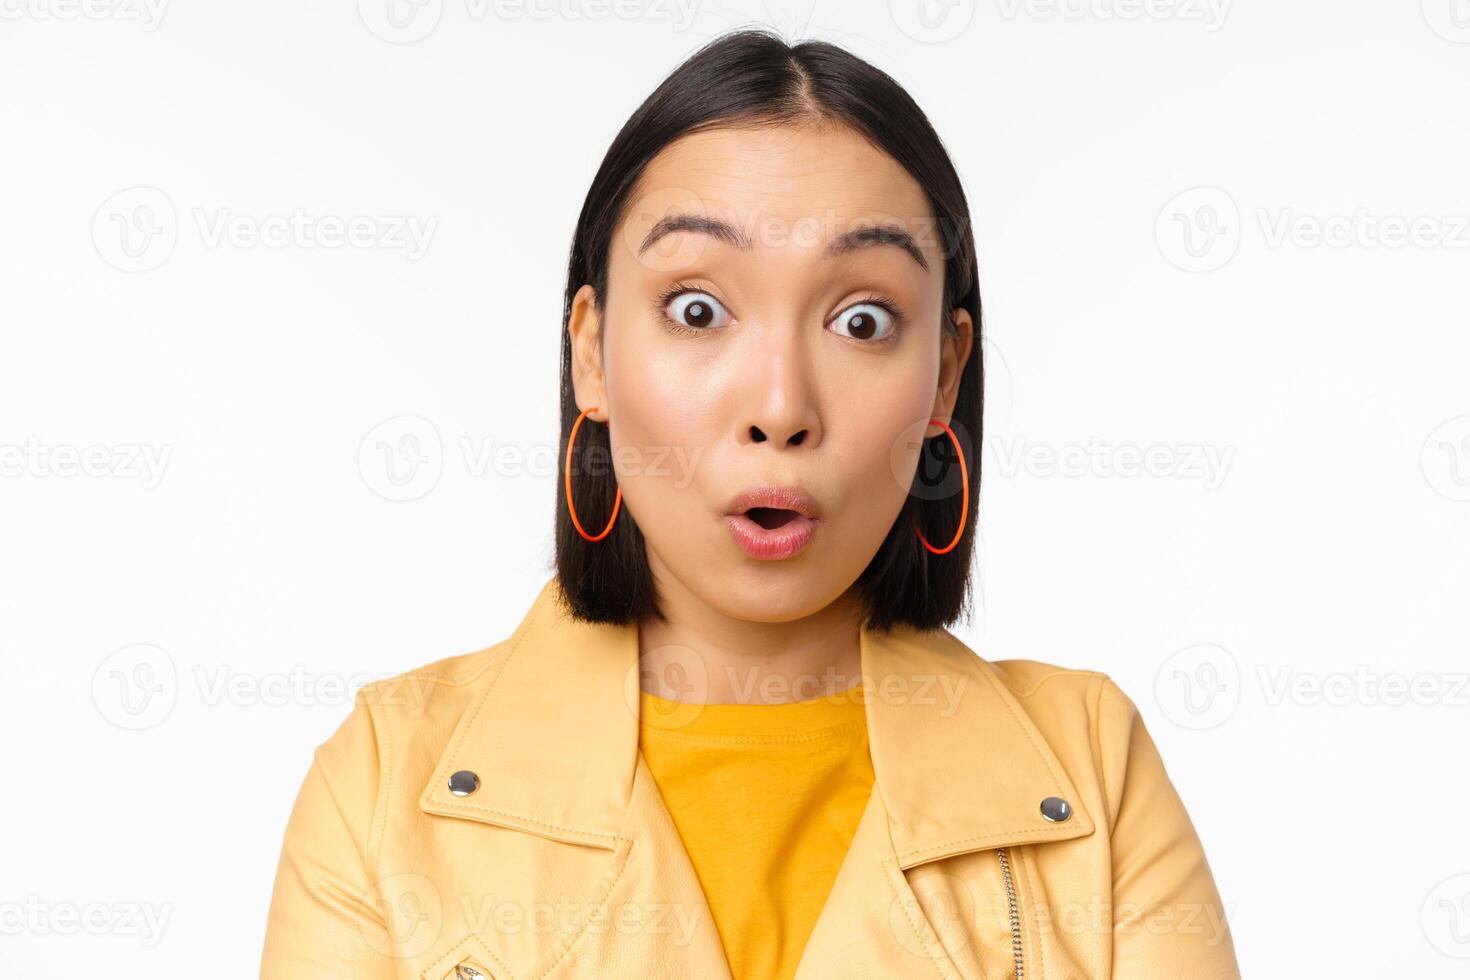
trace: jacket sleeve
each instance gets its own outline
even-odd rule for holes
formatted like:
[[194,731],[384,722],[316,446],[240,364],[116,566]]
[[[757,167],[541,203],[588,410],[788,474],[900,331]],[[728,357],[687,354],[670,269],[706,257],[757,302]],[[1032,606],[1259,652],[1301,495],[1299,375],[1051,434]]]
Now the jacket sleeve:
[[386,980],[394,975],[392,951],[368,857],[379,782],[379,756],[371,711],[360,693],[353,711],[329,740],[318,748],[291,812],[275,877],[261,965],[261,980]]
[[1135,705],[1110,678],[1104,677],[1099,700],[1099,748],[1108,800],[1113,868],[1113,977],[1117,980],[1239,980],[1240,973],[1225,911],[1199,837]]

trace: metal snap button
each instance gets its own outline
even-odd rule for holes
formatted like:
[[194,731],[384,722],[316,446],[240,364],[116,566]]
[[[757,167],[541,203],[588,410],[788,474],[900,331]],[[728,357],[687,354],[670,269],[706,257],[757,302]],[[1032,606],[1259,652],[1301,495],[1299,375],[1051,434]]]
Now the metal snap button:
[[463,797],[471,795],[479,788],[480,780],[476,773],[466,770],[462,770],[454,773],[450,776],[448,785],[451,793],[456,796]]
[[1050,822],[1064,822],[1072,815],[1072,807],[1066,800],[1055,796],[1045,798],[1040,805],[1041,815]]

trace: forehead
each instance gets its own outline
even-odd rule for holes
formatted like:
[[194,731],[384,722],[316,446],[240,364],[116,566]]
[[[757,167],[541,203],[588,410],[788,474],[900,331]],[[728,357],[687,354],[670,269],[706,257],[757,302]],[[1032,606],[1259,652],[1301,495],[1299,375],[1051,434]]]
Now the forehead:
[[939,251],[932,210],[921,187],[900,164],[849,127],[831,124],[723,127],[685,135],[666,146],[646,166],[633,192],[630,213],[648,220],[665,211],[696,212],[731,222],[749,233],[755,244],[822,244],[862,224],[903,225],[931,259],[931,267],[939,262]]

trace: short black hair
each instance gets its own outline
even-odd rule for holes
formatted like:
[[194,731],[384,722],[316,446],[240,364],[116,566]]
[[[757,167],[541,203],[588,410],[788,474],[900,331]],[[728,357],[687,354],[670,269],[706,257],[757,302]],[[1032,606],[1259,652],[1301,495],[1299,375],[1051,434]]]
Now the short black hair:
[[[983,366],[976,256],[967,200],[948,153],[922,110],[891,76],[838,46],[817,40],[790,44],[769,30],[744,29],[718,36],[688,58],[637,108],[613,140],[593,180],[580,213],[571,247],[562,325],[560,444],[556,516],[556,572],[573,616],[591,622],[627,624],[662,615],[640,528],[624,508],[606,539],[589,543],[573,528],[564,493],[567,439],[580,411],[575,403],[568,324],[574,298],[583,284],[592,283],[599,307],[606,301],[611,241],[638,178],[657,153],[680,136],[724,125],[834,122],[854,129],[901,164],[925,192],[933,210],[945,263],[942,329],[953,329],[950,310],[966,308],[975,326],[971,354],[962,368],[951,424],[969,462],[969,501],[962,500],[959,467],[948,434],[926,440],[906,504],[859,581],[866,628],[885,630],[899,623],[928,630],[956,622],[967,604],[979,492],[983,401]],[[611,517],[616,491],[607,426],[589,422],[579,428],[571,483],[578,517],[590,535],[598,533]],[[966,503],[969,515],[961,540],[945,555],[931,555],[914,532],[915,525],[939,548],[951,541]]]

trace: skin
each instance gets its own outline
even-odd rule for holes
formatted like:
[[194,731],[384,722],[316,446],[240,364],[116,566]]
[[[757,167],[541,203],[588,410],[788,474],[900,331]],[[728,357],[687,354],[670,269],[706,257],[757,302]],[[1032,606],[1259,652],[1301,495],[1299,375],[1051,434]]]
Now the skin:
[[[641,687],[670,699],[699,703],[778,703],[842,691],[861,680],[858,638],[862,604],[852,588],[899,514],[924,438],[944,433],[929,417],[949,420],[974,331],[967,310],[942,310],[944,261],[931,209],[921,188],[902,166],[850,129],[830,122],[773,127],[724,127],[685,136],[664,148],[645,169],[614,239],[604,304],[587,284],[576,294],[569,322],[576,403],[608,426],[618,484],[647,541],[648,557],[667,619],[639,624]],[[733,541],[722,517],[735,493],[760,483],[800,485],[817,500],[823,519],[807,548],[784,561],[752,559]],[[907,229],[927,268],[897,244],[881,243],[825,256],[828,243],[865,223]],[[676,230],[641,249],[657,221],[679,213],[727,221],[749,240],[745,249],[702,230]],[[865,301],[875,294],[897,301],[898,321]],[[681,283],[691,290],[660,305],[660,295]],[[958,328],[953,336],[940,328],[946,314]]]

